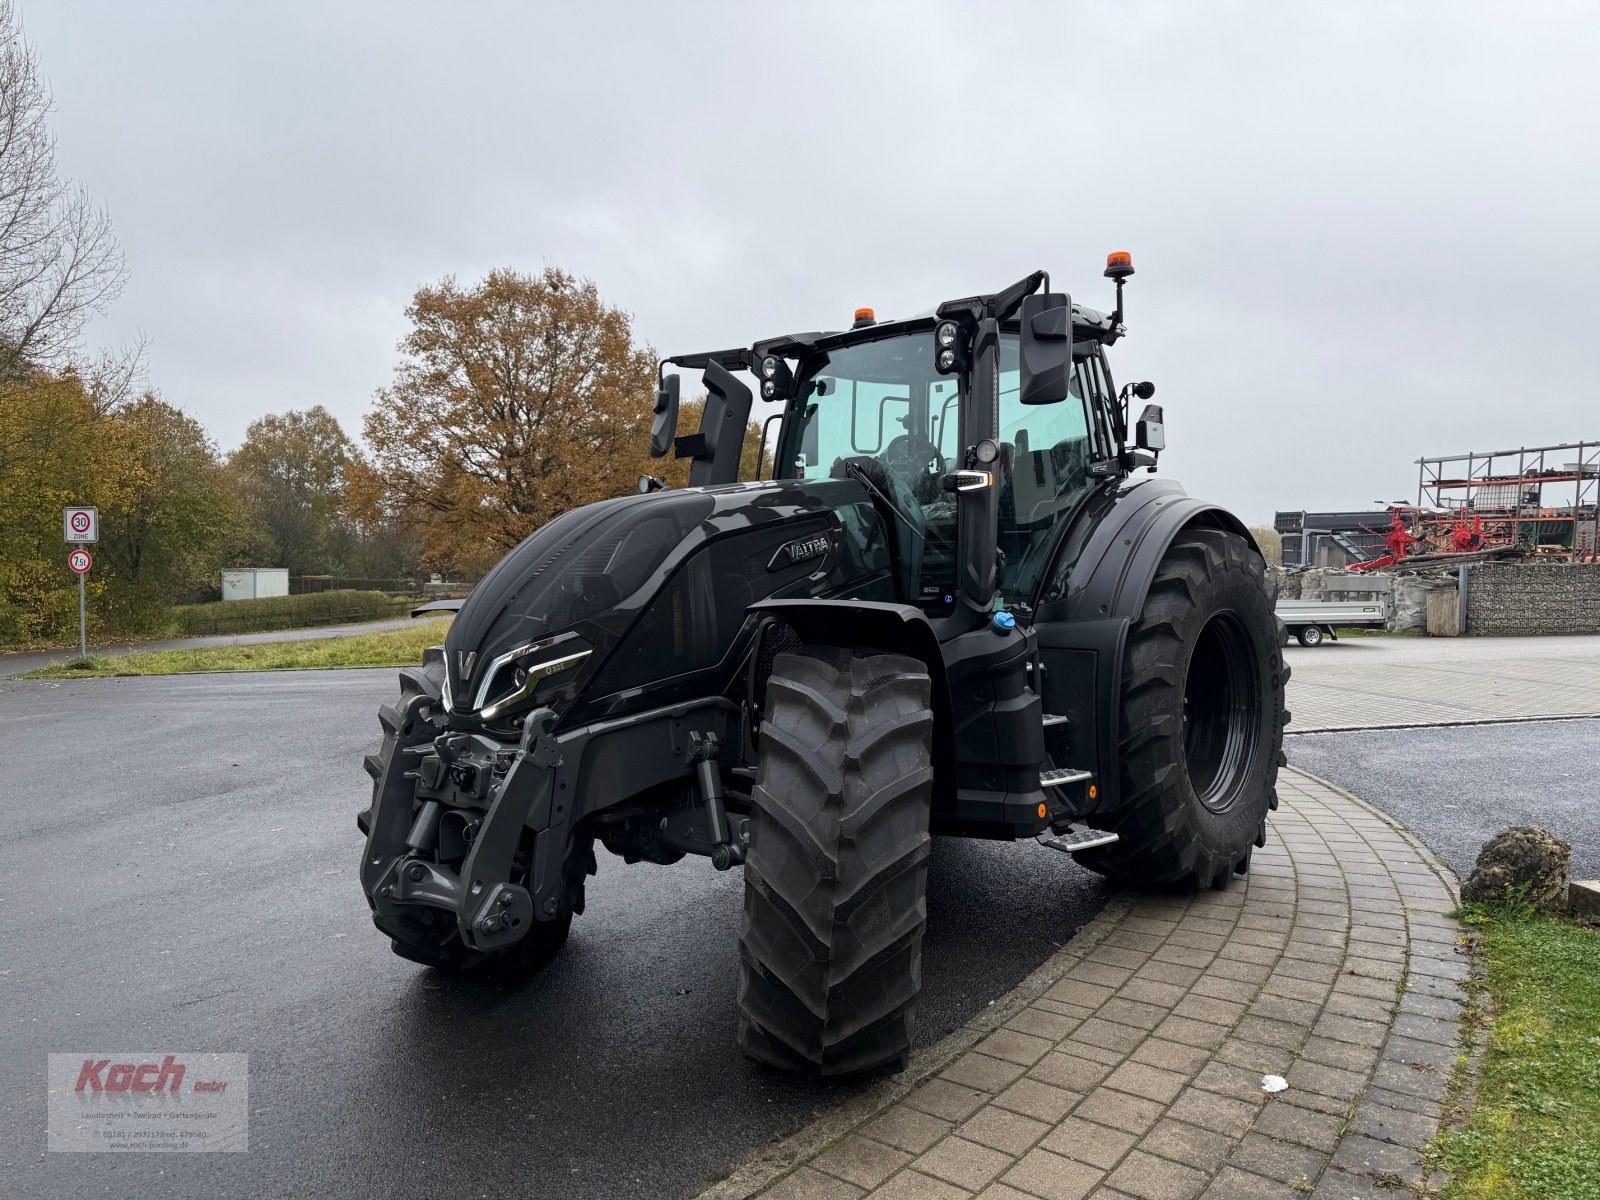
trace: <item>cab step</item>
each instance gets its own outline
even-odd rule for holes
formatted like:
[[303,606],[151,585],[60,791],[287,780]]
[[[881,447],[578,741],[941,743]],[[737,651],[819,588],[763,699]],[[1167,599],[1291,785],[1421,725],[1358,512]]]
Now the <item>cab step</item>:
[[1036,836],[1038,844],[1067,853],[1072,853],[1114,843],[1120,839],[1117,833],[1093,828],[1075,822],[1070,824],[1065,833],[1046,831]]
[[1045,788],[1060,787],[1087,781],[1093,778],[1093,772],[1079,769],[1063,768],[1044,771],[1040,773],[1040,785]]

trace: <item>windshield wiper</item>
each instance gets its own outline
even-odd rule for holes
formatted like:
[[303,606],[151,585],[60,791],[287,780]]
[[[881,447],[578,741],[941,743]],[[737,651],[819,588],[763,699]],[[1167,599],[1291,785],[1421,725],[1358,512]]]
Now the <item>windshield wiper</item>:
[[879,500],[922,540],[926,543],[926,534],[884,490],[879,488],[860,464],[854,461],[847,460],[844,464],[846,472],[858,479],[869,492]]

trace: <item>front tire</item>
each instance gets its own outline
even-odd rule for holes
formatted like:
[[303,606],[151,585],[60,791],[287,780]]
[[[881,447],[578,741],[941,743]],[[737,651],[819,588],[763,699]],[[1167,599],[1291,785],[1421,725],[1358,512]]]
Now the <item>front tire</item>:
[[1124,659],[1119,748],[1122,805],[1107,825],[1120,836],[1117,843],[1078,854],[1079,862],[1122,883],[1182,887],[1225,887],[1234,873],[1247,871],[1251,847],[1264,843],[1266,814],[1273,806],[1286,715],[1283,690],[1290,672],[1282,657],[1283,631],[1274,614],[1261,558],[1240,535],[1202,527],[1182,532],[1163,556],[1137,622],[1130,628]]
[[745,904],[740,938],[739,1041],[746,1054],[762,1064],[809,1075],[834,1076],[903,1069],[909,1056],[913,1015],[920,988],[932,782],[930,680],[924,664],[911,658],[827,648],[777,656],[769,681],[745,878]]

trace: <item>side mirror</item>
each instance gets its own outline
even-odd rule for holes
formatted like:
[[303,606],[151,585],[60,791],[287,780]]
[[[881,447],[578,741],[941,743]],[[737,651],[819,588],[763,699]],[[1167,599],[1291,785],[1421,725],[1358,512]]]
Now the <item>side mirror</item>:
[[1142,381],[1133,385],[1133,395],[1139,399],[1144,400],[1149,400],[1155,395],[1155,386],[1152,382],[1146,381]]
[[681,383],[678,374],[664,376],[660,383],[653,408],[653,417],[649,450],[650,457],[663,458],[672,447],[677,424]]
[[[1161,406],[1150,404],[1145,407],[1136,425],[1136,447],[1158,453],[1165,448],[1163,414]],[[1138,387],[1151,387],[1147,383]],[[1153,395],[1153,386],[1148,393]]]
[[1051,404],[1063,401],[1068,397],[1072,362],[1071,305],[1068,295],[1047,293],[1027,296],[1022,301],[1020,313],[1019,364],[1019,402],[1029,405]]

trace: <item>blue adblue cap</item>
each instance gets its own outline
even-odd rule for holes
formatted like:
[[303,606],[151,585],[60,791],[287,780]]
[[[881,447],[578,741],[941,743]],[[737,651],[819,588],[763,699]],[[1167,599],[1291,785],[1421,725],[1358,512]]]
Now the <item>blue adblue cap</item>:
[[1003,635],[1009,634],[1016,627],[1016,619],[1012,613],[1005,611],[998,611],[993,614],[991,626],[996,633]]

